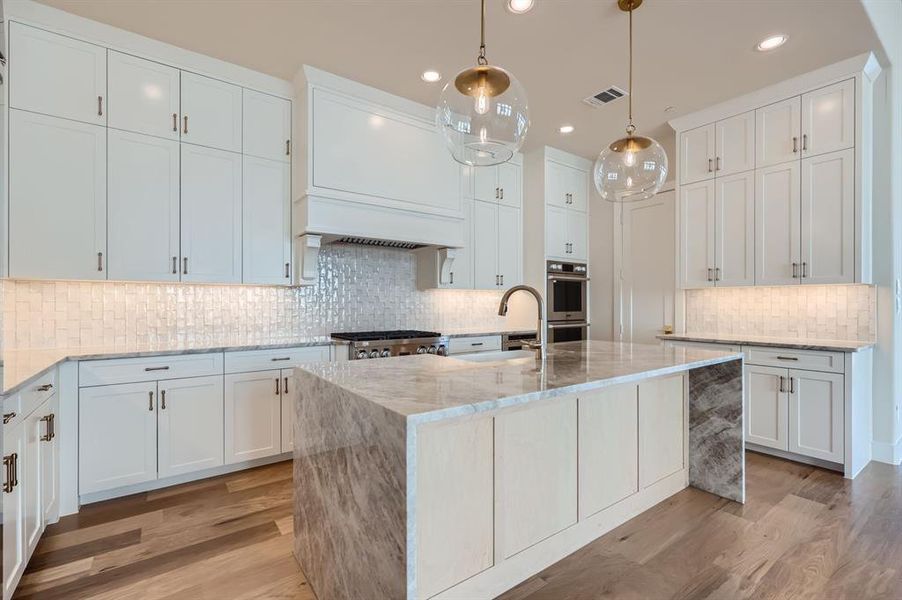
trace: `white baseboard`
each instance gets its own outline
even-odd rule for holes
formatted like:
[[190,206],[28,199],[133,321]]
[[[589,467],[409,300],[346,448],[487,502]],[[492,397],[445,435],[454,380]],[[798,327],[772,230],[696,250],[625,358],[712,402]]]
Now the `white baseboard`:
[[902,437],[894,444],[875,441],[872,442],[872,459],[876,461],[893,465],[898,465],[902,464]]

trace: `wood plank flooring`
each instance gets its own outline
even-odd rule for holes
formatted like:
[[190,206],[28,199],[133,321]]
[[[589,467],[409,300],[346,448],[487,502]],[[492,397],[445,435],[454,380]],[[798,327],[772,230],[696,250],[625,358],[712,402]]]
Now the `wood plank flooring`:
[[[826,599],[902,598],[902,469],[873,462],[853,483],[832,472],[750,453],[747,462],[748,503],[741,506],[693,489],[685,490],[571,555],[502,596],[503,600],[540,600],[620,598],[795,598]],[[16,598],[187,599],[245,599],[258,598],[316,600],[292,556],[291,463],[279,464],[87,506],[79,514],[67,517],[47,530],[19,586]]]

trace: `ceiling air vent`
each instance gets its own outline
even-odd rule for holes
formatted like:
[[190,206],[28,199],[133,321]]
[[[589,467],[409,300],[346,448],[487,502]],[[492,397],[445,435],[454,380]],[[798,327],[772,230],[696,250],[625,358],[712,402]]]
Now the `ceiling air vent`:
[[594,95],[584,99],[584,102],[593,106],[603,106],[626,96],[627,96],[627,92],[616,86],[612,86]]
[[403,249],[410,250],[422,248],[424,244],[386,240],[348,236],[336,239],[335,243],[369,246]]

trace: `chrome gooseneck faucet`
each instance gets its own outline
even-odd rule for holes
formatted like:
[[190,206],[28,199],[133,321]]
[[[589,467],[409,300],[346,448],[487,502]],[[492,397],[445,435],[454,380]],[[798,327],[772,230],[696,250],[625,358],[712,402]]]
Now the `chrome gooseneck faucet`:
[[537,305],[537,328],[536,341],[527,343],[530,348],[536,351],[536,358],[544,363],[547,357],[546,334],[546,317],[544,301],[540,293],[533,287],[526,285],[517,285],[505,291],[501,299],[498,312],[498,316],[506,316],[508,309],[508,299],[517,291],[525,291],[531,294],[535,298]]

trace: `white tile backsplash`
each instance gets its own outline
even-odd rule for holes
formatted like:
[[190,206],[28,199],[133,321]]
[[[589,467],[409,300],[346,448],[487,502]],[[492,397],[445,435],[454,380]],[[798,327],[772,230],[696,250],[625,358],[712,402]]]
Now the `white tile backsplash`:
[[408,251],[331,244],[321,251],[318,284],[301,288],[232,285],[4,280],[0,286],[3,306],[0,325],[3,349],[85,346],[148,347],[187,343],[195,345],[240,344],[283,338],[325,335],[335,331],[412,328],[423,329],[501,329],[534,326],[534,308],[513,303],[508,318],[496,316],[501,292],[468,290],[417,290],[415,284],[416,257]]
[[865,341],[876,339],[876,287],[866,285],[798,285],[796,286],[715,288],[686,291],[686,333],[732,334]]

